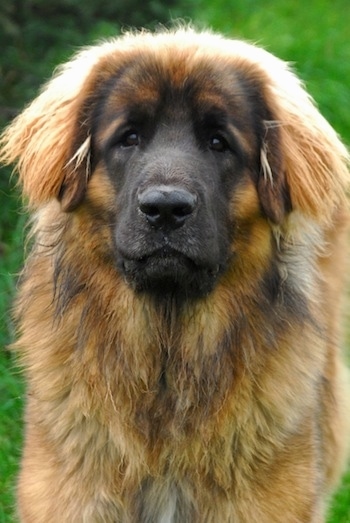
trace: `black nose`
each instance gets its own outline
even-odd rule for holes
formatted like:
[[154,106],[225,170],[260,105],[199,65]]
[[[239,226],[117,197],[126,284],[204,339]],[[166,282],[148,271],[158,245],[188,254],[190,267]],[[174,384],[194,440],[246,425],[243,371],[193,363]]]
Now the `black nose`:
[[189,192],[188,190],[171,186],[158,186],[147,189],[138,196],[139,209],[146,217],[150,225],[159,228],[163,228],[175,229],[181,227],[194,211],[197,201],[196,196]]

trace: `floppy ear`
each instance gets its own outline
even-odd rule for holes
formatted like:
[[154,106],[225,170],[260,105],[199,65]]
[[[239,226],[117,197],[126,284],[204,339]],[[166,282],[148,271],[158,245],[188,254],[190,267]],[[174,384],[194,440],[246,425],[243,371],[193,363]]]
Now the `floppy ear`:
[[[300,211],[321,223],[328,225],[332,224],[335,214],[340,207],[347,205],[346,198],[350,183],[348,152],[329,123],[322,116],[300,81],[287,65],[271,55],[267,58],[262,53],[259,65],[266,63],[265,99],[273,117],[274,122],[267,122],[267,131],[262,152],[262,165],[265,175],[261,180],[259,188],[263,194],[262,201],[266,201],[266,213],[272,209],[272,218],[279,219],[282,215],[283,206],[276,204],[288,189],[290,197],[290,208]],[[269,189],[267,179],[271,177]]]
[[69,211],[76,207],[84,196],[89,170],[90,141],[88,128],[85,122],[79,122],[80,107],[89,93],[91,72],[98,58],[92,49],[82,51],[78,56],[60,69],[58,73],[44,88],[41,94],[22,112],[4,132],[0,139],[0,161],[5,164],[16,163],[20,182],[23,188],[23,193],[31,207],[35,208],[53,198],[58,198],[61,202],[63,210]]
[[274,85],[274,98],[270,98],[269,106],[274,116],[264,121],[265,131],[260,153],[260,174],[258,182],[258,191],[261,205],[267,217],[275,224],[279,224],[290,210],[298,210],[320,222],[331,223],[337,208],[347,205],[346,194],[350,184],[350,176],[348,166],[348,152],[332,128],[315,107],[312,100],[303,89],[298,79],[288,70],[289,82],[285,85],[278,86],[282,91],[278,93]]
[[266,137],[262,136],[261,161],[261,170],[263,174],[259,179],[258,188],[261,203],[267,216],[274,222],[279,222],[288,208],[288,191],[290,196],[289,204],[291,209],[296,210],[327,226],[331,226],[338,209],[348,205],[347,198],[350,182],[348,151],[328,122],[323,118],[311,97],[307,94],[302,83],[287,64],[263,49],[244,42],[226,43],[227,48],[240,64],[243,63],[248,76],[258,78],[259,92],[258,99],[263,100],[265,107],[261,116],[266,126]]
[[308,106],[299,105],[294,113],[281,114],[281,139],[286,169],[287,182],[290,188],[291,199],[293,208],[297,209],[324,224],[331,225],[334,219],[335,213],[341,208],[348,206],[347,195],[350,185],[349,162],[348,152],[333,129],[312,104],[310,99]]
[[275,224],[280,224],[286,215],[291,209],[290,194],[285,172],[285,167],[280,138],[279,131],[272,121],[264,121],[265,129],[265,134],[261,145],[260,154],[260,171],[258,181],[258,192],[261,206],[266,216]]

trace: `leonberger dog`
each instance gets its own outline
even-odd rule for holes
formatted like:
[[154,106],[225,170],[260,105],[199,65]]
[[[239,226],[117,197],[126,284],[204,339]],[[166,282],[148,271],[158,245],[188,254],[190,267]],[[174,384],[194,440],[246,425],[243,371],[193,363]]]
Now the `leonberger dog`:
[[349,430],[349,392],[347,375],[340,351],[339,326],[344,286],[349,176],[347,151],[287,64],[251,44],[184,27],[168,31],[131,33],[83,50],[60,69],[34,102],[21,113],[2,135],[2,163],[16,163],[26,202],[33,213],[32,250],[20,281],[15,311],[18,327],[16,347],[28,383],[25,444],[18,490],[20,521],[29,523],[319,523],[324,521],[327,501],[345,465]]

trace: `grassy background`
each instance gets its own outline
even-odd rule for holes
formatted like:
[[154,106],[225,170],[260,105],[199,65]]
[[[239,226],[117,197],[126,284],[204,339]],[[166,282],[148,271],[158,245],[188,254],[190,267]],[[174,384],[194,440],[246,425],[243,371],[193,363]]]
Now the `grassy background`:
[[[199,0],[191,3],[191,8],[180,13],[185,18],[192,18],[198,26],[211,27],[230,36],[241,37],[260,44],[281,57],[293,63],[296,70],[304,80],[308,89],[317,101],[321,111],[343,137],[346,143],[350,142],[350,2],[346,0],[310,0],[303,2],[291,0]],[[9,311],[15,287],[15,274],[22,262],[23,231],[25,218],[19,211],[18,197],[11,184],[4,183],[6,171],[0,183],[0,393],[0,523],[11,523],[15,521],[13,514],[14,495],[14,483],[17,472],[22,438],[22,413],[23,385],[11,355],[3,349],[12,340],[12,327]],[[334,499],[327,523],[350,523],[350,471]],[[108,21],[90,30],[92,38],[114,33],[114,25]],[[63,56],[68,52],[61,48],[57,52],[57,56]],[[70,51],[72,43],[67,36],[67,47]],[[5,48],[5,54],[12,51]],[[79,26],[78,18],[74,23]]]

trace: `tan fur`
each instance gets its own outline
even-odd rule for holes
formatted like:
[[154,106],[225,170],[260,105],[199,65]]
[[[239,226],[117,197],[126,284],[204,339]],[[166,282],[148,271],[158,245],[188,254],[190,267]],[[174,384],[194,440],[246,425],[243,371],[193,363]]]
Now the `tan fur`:
[[[349,184],[348,152],[285,64],[256,46],[182,28],[176,32],[131,34],[83,51],[58,73],[33,103],[3,132],[0,159],[5,163],[16,162],[24,194],[35,213],[33,231],[37,244],[24,272],[16,309],[19,337],[16,344],[28,383],[25,447],[19,484],[19,516],[24,523],[70,522],[107,523],[280,523],[321,523],[324,519],[326,502],[344,469],[349,438],[349,386],[339,347],[340,298],[342,294],[347,222],[346,192]],[[98,85],[139,56],[155,56],[177,84],[202,63],[211,62],[234,68],[259,83],[274,120],[266,121],[266,144],[260,154],[265,176],[258,189],[248,180],[236,188],[231,204],[231,215],[237,225],[232,251],[237,255],[212,292],[205,298],[186,304],[179,317],[172,314],[171,303],[166,310],[156,310],[148,296],[136,295],[115,269],[112,258],[112,239],[107,217],[114,205],[113,188],[101,165],[89,176],[90,130],[81,116]],[[280,274],[307,297],[307,306],[314,320],[304,323],[292,316],[287,319],[267,315],[258,304],[265,303],[260,281],[275,261]],[[53,259],[59,255],[65,270],[58,278],[58,288],[67,275],[75,275],[71,284],[83,287],[68,306],[53,284]],[[286,213],[281,202],[281,183],[289,186],[293,211]],[[239,138],[247,151],[255,139],[250,129]],[[161,391],[159,379],[165,359],[168,387]],[[270,212],[274,223],[262,216],[258,199]],[[151,86],[140,90],[140,97],[155,96]],[[275,157],[278,128],[282,160]]]

